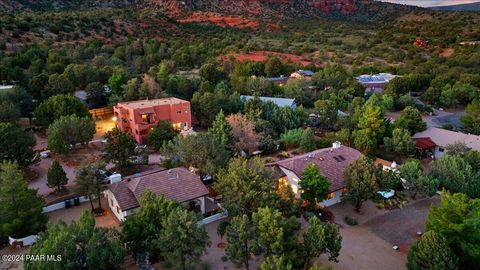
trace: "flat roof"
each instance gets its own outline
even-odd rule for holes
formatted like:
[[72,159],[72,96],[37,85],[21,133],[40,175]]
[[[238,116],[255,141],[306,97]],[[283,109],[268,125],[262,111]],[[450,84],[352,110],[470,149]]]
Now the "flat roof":
[[118,105],[120,105],[134,109],[145,108],[168,104],[179,104],[187,102],[189,102],[178,98],[172,97],[167,97],[169,98],[153,99],[139,100],[135,101],[123,102],[118,103]]
[[380,74],[366,75],[361,75],[355,78],[361,83],[386,83],[393,79],[394,78],[398,76],[394,75],[393,75],[389,73],[378,73]]
[[[257,97],[263,102],[272,102],[278,106],[280,107],[284,107],[286,106],[290,107],[296,104],[294,99],[286,98],[269,97],[259,96],[261,97]],[[240,98],[245,101],[247,101],[255,98],[254,96],[242,95],[241,94]]]

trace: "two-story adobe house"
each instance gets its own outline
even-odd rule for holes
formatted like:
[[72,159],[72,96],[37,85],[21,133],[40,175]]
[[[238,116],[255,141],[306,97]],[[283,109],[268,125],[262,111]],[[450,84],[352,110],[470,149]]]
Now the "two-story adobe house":
[[331,185],[330,188],[328,198],[322,202],[322,206],[330,206],[341,201],[342,194],[346,191],[343,182],[343,173],[347,166],[362,156],[362,154],[357,150],[346,146],[342,146],[340,142],[335,142],[331,148],[327,148],[321,149],[301,155],[269,164],[269,166],[273,166],[279,177],[278,185],[290,185],[294,193],[296,198],[300,198],[301,192],[300,183],[302,179],[302,175],[305,168],[308,164],[313,163],[318,166],[321,174],[330,181]]
[[137,143],[141,144],[145,143],[151,129],[160,121],[166,121],[172,124],[175,129],[180,130],[186,130],[191,128],[191,117],[190,102],[172,97],[167,98],[148,100],[143,100],[118,103],[114,108],[114,114],[117,128],[125,132],[127,132],[134,138]]

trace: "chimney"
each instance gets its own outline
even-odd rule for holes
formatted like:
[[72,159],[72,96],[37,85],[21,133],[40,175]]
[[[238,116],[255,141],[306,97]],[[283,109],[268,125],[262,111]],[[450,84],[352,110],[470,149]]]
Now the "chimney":
[[394,160],[391,165],[392,170],[393,169],[396,169],[398,165],[397,164]]
[[337,149],[341,147],[341,142],[337,141],[335,141],[332,145],[332,149]]

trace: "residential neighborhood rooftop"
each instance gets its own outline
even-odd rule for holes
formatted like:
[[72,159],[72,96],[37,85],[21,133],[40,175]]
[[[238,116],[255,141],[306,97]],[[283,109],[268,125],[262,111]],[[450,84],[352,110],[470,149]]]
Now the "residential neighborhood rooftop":
[[358,82],[367,84],[372,83],[384,83],[388,82],[398,76],[388,73],[378,73],[380,74],[366,75],[361,75],[357,77],[356,78]]
[[327,148],[321,149],[270,164],[270,166],[279,166],[294,172],[298,177],[302,176],[304,169],[308,164],[313,163],[318,166],[322,175],[331,181],[331,185],[330,190],[333,191],[340,189],[344,187],[343,180],[343,173],[346,167],[354,161],[361,157],[362,155],[358,150],[345,146],[340,146],[336,148]]
[[139,200],[142,193],[148,189],[158,195],[162,195],[169,199],[179,202],[186,202],[209,194],[208,190],[202,182],[199,177],[185,168],[180,167],[172,169],[160,171],[154,171],[149,174],[144,173],[138,177],[133,176],[132,178],[127,177],[122,181],[108,185],[108,189],[115,195],[119,205],[123,210],[127,210],[139,207]]
[[139,100],[135,101],[123,102],[117,104],[122,105],[128,107],[132,109],[147,108],[160,105],[171,104],[178,104],[187,102],[183,100],[178,98],[172,97],[167,97],[169,98],[153,99]]
[[457,142],[461,142],[466,144],[470,148],[473,150],[480,151],[480,136],[458,132],[448,130],[440,128],[433,127],[429,127],[428,129],[422,132],[416,133],[413,137],[414,139],[423,138],[430,138],[436,145],[444,147],[448,145],[453,144]]
[[[287,98],[267,97],[262,96],[258,98],[263,102],[272,102],[278,106],[281,107],[290,107],[295,106],[295,100],[293,99]],[[240,98],[245,101],[256,98],[254,96],[242,95],[241,94]]]

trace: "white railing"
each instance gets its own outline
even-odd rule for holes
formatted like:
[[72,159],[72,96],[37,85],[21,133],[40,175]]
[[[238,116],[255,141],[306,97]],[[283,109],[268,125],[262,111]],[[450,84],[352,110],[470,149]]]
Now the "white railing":
[[31,235],[26,237],[18,239],[17,239],[10,237],[8,237],[10,246],[16,248],[17,246],[22,247],[31,245],[35,243],[38,237],[38,235]]
[[226,218],[228,215],[226,211],[222,211],[222,212],[216,214],[208,217],[204,218],[201,222],[202,225],[206,225],[222,219]]
[[[65,199],[64,201],[44,207],[43,208],[43,213],[47,213],[51,212],[65,208]],[[79,198],[79,203],[81,203],[89,201],[88,197],[82,197],[84,196],[80,197]],[[71,205],[73,208],[74,204],[74,200],[73,198],[68,200],[71,201]]]

